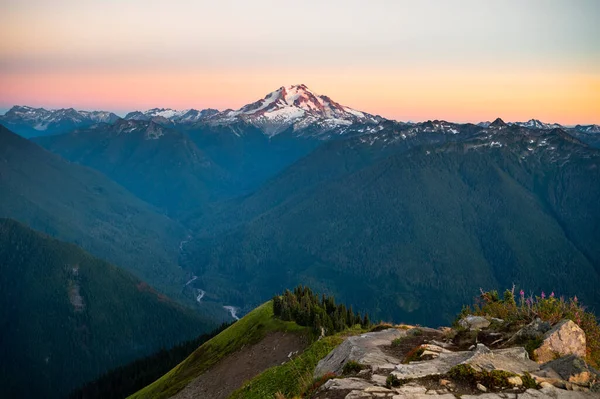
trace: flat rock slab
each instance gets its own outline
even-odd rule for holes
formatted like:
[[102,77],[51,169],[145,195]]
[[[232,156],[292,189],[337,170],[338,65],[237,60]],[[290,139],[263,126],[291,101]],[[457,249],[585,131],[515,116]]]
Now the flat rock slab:
[[474,351],[468,351],[444,353],[440,353],[438,357],[432,360],[413,362],[409,364],[398,364],[392,374],[401,379],[410,379],[419,378],[432,375],[440,375],[449,372],[452,367],[461,364],[468,364],[472,366],[477,370],[502,370],[520,374],[527,372],[531,372],[539,369],[539,365],[529,359],[526,351],[522,348],[517,347],[492,351],[480,343]]
[[392,328],[383,331],[361,334],[363,335],[349,337],[341,344],[330,352],[324,359],[320,360],[315,369],[314,375],[315,379],[327,373],[342,374],[343,366],[349,361],[355,361],[363,365],[374,366],[374,368],[382,366],[386,367],[392,365],[400,363],[400,359],[385,353],[379,348],[383,346],[389,346],[394,339],[405,336],[407,334],[406,330],[400,330]]
[[321,389],[328,390],[363,390],[373,386],[367,381],[363,379],[357,378],[347,378],[339,379],[331,379],[326,382]]

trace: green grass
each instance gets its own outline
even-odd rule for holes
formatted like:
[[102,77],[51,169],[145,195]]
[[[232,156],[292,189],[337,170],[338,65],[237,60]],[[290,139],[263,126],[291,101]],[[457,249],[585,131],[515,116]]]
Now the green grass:
[[351,360],[344,365],[342,373],[344,375],[355,374],[359,372],[365,368],[366,367],[362,365],[355,361]]
[[[181,390],[195,378],[210,368],[226,356],[238,350],[244,346],[259,342],[267,333],[275,331],[294,332],[302,334],[309,334],[309,328],[299,326],[293,322],[285,322],[273,317],[273,302],[269,301],[255,309],[247,315],[227,329],[201,346],[185,360],[158,380],[128,398],[134,399],[141,398],[150,398],[157,399],[171,397]],[[321,352],[315,352],[315,356]]]
[[299,396],[307,389],[309,389],[313,382],[312,374],[319,360],[323,358],[343,341],[342,336],[337,335],[327,337],[315,342],[299,356],[288,362],[282,365],[271,368],[265,371],[245,384],[231,395],[229,399],[258,399],[273,398],[278,391],[287,397]]
[[321,384],[334,377],[330,373],[318,379],[313,379],[313,372],[318,362],[322,359],[332,350],[342,343],[345,337],[364,333],[369,331],[357,325],[336,334],[325,337],[312,343],[301,355],[282,365],[270,368],[246,383],[228,398],[233,399],[262,399],[275,397],[276,393],[282,394],[287,398],[310,397],[312,393]]
[[[493,370],[489,371],[485,370],[479,371],[475,370],[471,365],[465,364],[459,364],[451,369],[448,374],[452,379],[470,384],[474,387],[478,382],[489,388],[497,388],[510,387],[509,378],[516,376],[516,374],[502,370]],[[528,385],[530,382],[528,379]]]

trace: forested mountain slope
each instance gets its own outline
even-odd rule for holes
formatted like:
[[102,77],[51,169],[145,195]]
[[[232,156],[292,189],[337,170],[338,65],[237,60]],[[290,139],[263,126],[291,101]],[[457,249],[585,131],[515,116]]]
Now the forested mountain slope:
[[214,324],[171,300],[147,284],[121,269],[92,256],[74,245],[53,239],[10,219],[0,219],[0,343],[0,384],[3,397],[34,397],[57,398],[66,396],[70,390],[117,366],[197,336],[213,328]]
[[12,218],[57,238],[77,244],[91,253],[127,269],[170,296],[180,295],[180,288],[185,282],[185,274],[177,265],[180,243],[187,235],[185,229],[167,217],[158,213],[155,209],[97,171],[71,163],[0,126],[0,217]]
[[[344,301],[369,310],[376,316],[432,325],[445,323],[477,289],[512,284],[579,295],[593,308],[600,304],[597,287],[600,283],[600,207],[600,153],[559,130],[543,131],[498,125],[473,136],[453,143],[418,147],[371,161],[313,184],[289,186],[289,181],[310,181],[328,153],[318,150],[296,164],[247,199],[251,204],[273,204],[271,208],[262,208],[245,223],[205,240],[197,240],[190,249],[188,266],[199,276],[199,283],[206,286],[227,285],[223,294],[232,302],[246,305],[253,298],[267,298],[272,292],[302,282],[335,294]],[[243,201],[231,212],[245,214],[238,209],[247,205]]]

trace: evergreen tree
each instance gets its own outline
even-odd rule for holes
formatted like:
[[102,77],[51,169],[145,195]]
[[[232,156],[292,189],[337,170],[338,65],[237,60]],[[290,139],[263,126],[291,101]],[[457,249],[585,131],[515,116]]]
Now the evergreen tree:
[[370,323],[367,313],[362,318],[360,314],[355,314],[351,306],[347,307],[343,304],[336,305],[334,298],[324,294],[320,296],[312,291],[309,287],[303,286],[297,286],[291,291],[287,290],[281,295],[273,298],[274,315],[286,321],[294,321],[300,325],[312,327],[316,334],[321,334],[321,328],[325,329],[326,334],[333,334],[358,324],[368,327]]

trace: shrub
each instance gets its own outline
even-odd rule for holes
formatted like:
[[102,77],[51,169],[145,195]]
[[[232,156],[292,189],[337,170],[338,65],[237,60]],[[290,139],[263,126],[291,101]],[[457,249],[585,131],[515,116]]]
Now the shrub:
[[392,339],[391,345],[392,347],[396,347],[401,345],[404,339],[404,337],[400,337],[393,340]]
[[393,374],[391,374],[387,377],[386,382],[386,386],[388,389],[393,387],[397,387],[400,386],[405,383],[405,380],[399,378]]
[[421,346],[417,346],[407,353],[403,362],[405,364],[407,364],[411,362],[411,361],[415,361],[419,360],[425,349]]
[[469,314],[494,317],[504,319],[505,321],[523,324],[530,322],[537,317],[552,324],[556,323],[562,319],[570,319],[580,326],[586,334],[587,348],[586,361],[595,367],[600,367],[600,327],[594,314],[586,311],[576,297],[570,298],[558,297],[552,292],[549,296],[543,292],[538,296],[531,295],[526,296],[524,291],[520,290],[517,300],[514,293],[515,287],[511,290],[507,290],[501,300],[497,291],[480,292],[479,300],[472,307],[468,306],[464,307],[457,320]]
[[510,372],[500,370],[484,371],[486,370],[477,371],[469,365],[463,364],[455,366],[449,371],[448,375],[455,380],[464,382],[474,386],[478,383],[480,383],[487,387],[494,387],[498,388],[510,386],[508,379],[509,378],[517,375]]
[[342,374],[345,375],[357,373],[362,370],[364,366],[355,361],[349,360],[343,367]]
[[539,386],[535,380],[529,373],[525,372],[521,377],[521,378],[523,382],[523,386],[528,389],[537,389],[540,387]]
[[533,338],[523,343],[525,349],[528,353],[530,358],[531,359],[535,361],[537,360],[534,351],[540,347],[543,341],[541,338]]
[[393,328],[393,325],[388,323],[381,323],[372,327],[369,331],[370,332],[377,332],[385,330],[391,328]]

